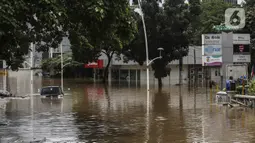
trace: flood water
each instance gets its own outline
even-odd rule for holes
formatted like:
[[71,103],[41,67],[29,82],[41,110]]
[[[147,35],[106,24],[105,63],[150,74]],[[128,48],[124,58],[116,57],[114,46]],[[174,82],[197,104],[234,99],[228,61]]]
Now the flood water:
[[64,86],[71,88],[70,95],[66,95],[63,99],[43,99],[36,95],[26,99],[12,99],[7,103],[5,109],[0,109],[0,143],[11,142],[26,142],[44,140],[46,142],[79,142],[140,143],[144,142],[153,143],[168,143],[175,142],[179,143],[204,142],[255,142],[255,110],[238,107],[230,108],[216,105],[208,92],[205,88],[198,88],[196,92],[192,90],[189,91],[187,87],[171,86],[165,86],[160,92],[154,87],[148,94],[145,89],[147,88],[123,85],[113,85],[109,88],[99,84],[88,84],[72,82],[67,82]]

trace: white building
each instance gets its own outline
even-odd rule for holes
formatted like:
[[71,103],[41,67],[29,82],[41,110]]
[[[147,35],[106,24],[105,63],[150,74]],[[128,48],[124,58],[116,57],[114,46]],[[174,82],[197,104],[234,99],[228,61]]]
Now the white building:
[[[183,56],[183,60],[182,83],[185,84],[191,83],[192,84],[195,78],[195,70],[193,69],[196,69],[198,74],[197,75],[199,85],[203,85],[206,80],[206,76],[211,79],[217,82],[221,81],[220,80],[220,67],[208,68],[202,67],[202,50],[201,46],[196,46],[194,47],[190,47],[189,50],[188,56],[184,57]],[[129,82],[134,82],[141,85],[145,85],[146,83],[146,69],[145,65],[141,66],[137,63],[132,61],[130,61],[126,63],[123,61],[124,56],[122,55],[121,54],[121,59],[118,59],[116,55],[112,58],[110,69],[111,67],[110,79],[113,81],[121,81],[125,80]],[[179,84],[179,60],[175,60],[175,61],[170,62],[166,69],[171,69],[170,72],[170,77],[169,75],[166,77],[162,79],[163,84],[167,85],[168,84]],[[154,78],[154,72],[150,67],[150,82],[151,84],[156,85],[158,80]],[[108,61],[107,57],[103,54],[98,58],[103,60],[104,62],[104,67]],[[194,65],[194,49],[196,55],[195,59],[196,63]]]
[[[63,37],[62,43],[61,41],[63,53],[71,53],[72,51],[71,50],[71,46],[70,41],[67,37]],[[55,48],[50,48],[49,53],[49,58],[52,58],[56,56],[61,54],[61,50],[59,46],[58,48],[53,49]]]

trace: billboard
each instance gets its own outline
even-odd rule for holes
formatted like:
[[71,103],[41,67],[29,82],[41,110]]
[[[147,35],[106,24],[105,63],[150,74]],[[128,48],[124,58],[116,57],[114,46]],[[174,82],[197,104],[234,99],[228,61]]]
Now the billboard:
[[203,53],[201,53],[205,56],[221,55],[222,55],[222,46],[220,45],[203,45],[202,50]]
[[222,56],[220,55],[216,56],[203,56],[202,59],[202,65],[205,66],[221,66],[222,64]]

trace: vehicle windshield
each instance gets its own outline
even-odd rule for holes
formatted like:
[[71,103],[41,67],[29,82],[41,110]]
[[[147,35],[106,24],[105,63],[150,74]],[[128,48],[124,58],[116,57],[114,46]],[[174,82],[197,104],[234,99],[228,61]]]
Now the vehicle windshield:
[[47,88],[43,88],[41,91],[41,95],[54,94],[60,94],[61,92],[59,87],[45,87]]

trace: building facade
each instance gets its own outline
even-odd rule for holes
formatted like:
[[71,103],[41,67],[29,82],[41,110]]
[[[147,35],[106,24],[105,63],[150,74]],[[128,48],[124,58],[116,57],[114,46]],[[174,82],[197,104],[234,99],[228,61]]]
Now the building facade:
[[[172,61],[172,62],[168,64],[167,69],[169,73],[168,73],[167,77],[162,78],[162,80],[163,84],[168,85],[176,85],[180,83],[180,81],[185,84],[194,84],[195,80],[195,74],[197,77],[197,81],[200,86],[205,85],[204,83],[208,80],[210,79],[216,81],[214,82],[219,82],[220,80],[220,67],[203,67],[202,64],[202,47],[200,46],[196,46],[194,47],[189,47],[189,51],[188,56],[184,57],[183,58],[182,74],[181,81],[180,79],[179,64],[179,60]],[[141,66],[137,63],[133,61],[124,62],[123,60],[124,56],[122,55],[118,59],[116,54],[112,59],[110,69],[109,80],[114,81],[126,81],[129,83],[134,83],[140,85],[146,85],[146,67],[145,65]],[[150,84],[155,85],[157,85],[157,79],[154,78],[154,72],[151,67],[150,70]],[[107,57],[102,53],[102,55],[98,58],[102,60],[103,60],[105,66],[108,61]]]
[[[63,37],[62,43],[61,41],[63,53],[69,53],[73,52],[71,50],[71,46],[70,41],[67,37]],[[50,48],[49,52],[48,55],[49,53],[49,58],[53,58],[61,54],[61,50],[59,46],[58,48]]]

